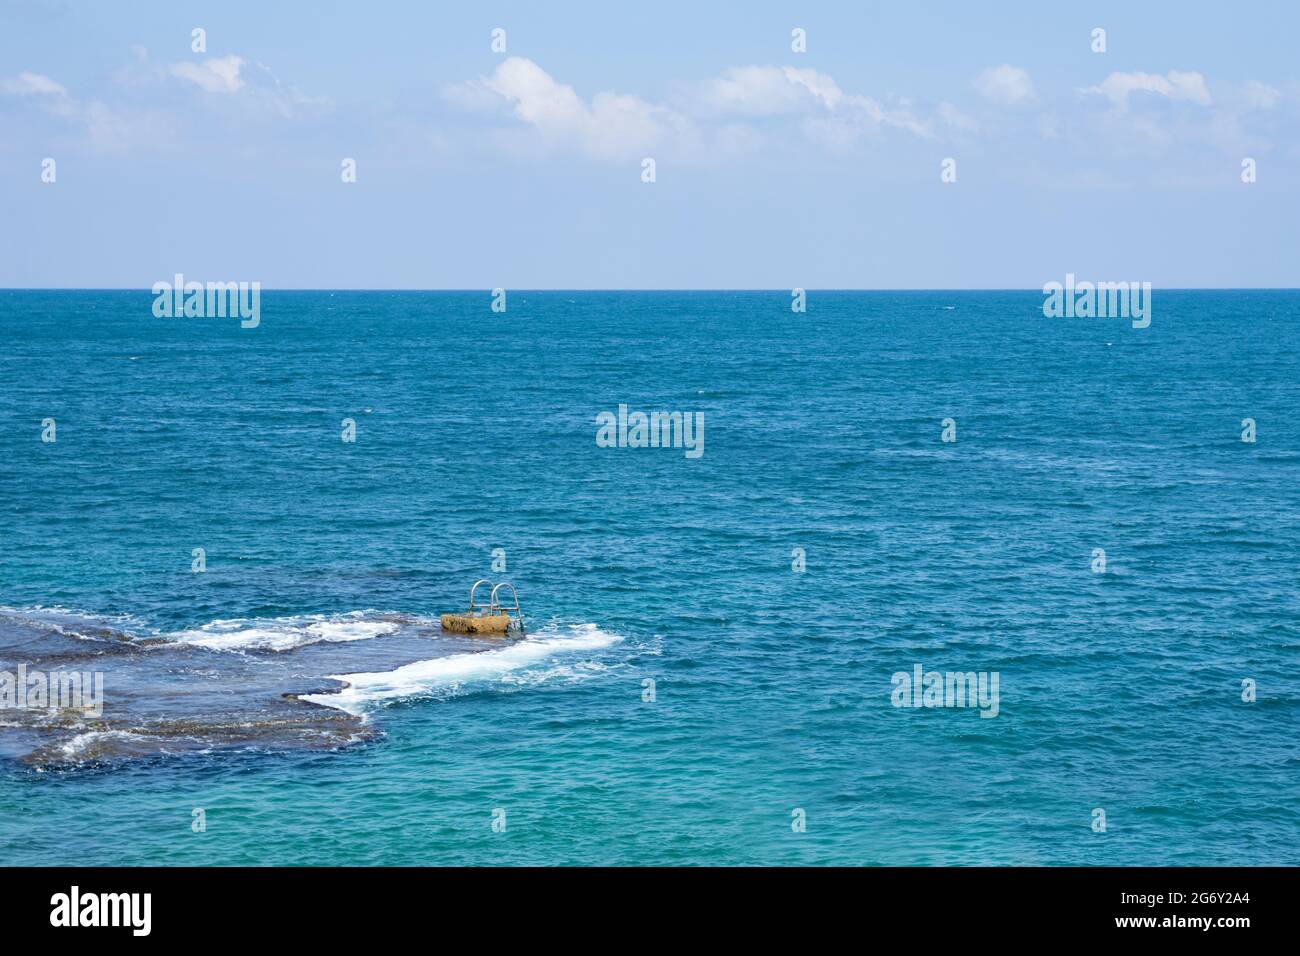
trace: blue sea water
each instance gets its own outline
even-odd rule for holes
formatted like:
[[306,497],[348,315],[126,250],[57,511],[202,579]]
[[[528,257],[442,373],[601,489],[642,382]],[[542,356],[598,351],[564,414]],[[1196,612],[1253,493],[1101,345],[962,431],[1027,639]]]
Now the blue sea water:
[[[1263,864],[1300,863],[1300,436],[1295,429],[1300,340],[1300,291],[1156,291],[1149,329],[1118,319],[1045,319],[1038,292],[811,292],[807,314],[792,314],[788,292],[509,292],[507,313],[492,313],[488,292],[264,292],[257,329],[230,319],[156,319],[147,292],[0,292],[0,665],[102,671],[105,703],[100,719],[0,710],[0,854],[8,864]],[[441,635],[436,615],[465,606],[469,583],[483,576],[517,584],[531,632],[522,644]],[[705,413],[704,450],[597,447],[597,414],[629,408]],[[923,670],[998,673],[999,709],[894,707],[892,674]],[[1244,418],[1257,421],[1258,441],[1241,441]],[[56,419],[57,441],[42,442],[43,419]],[[343,419],[356,420],[356,442],[341,441]]]

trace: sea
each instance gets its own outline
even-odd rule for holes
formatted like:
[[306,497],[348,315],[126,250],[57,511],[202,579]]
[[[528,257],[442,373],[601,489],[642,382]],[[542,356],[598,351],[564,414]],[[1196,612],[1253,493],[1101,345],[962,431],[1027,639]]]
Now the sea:
[[[791,291],[263,291],[255,328],[229,317],[155,316],[150,291],[0,290],[0,853],[6,865],[1252,865],[1300,863],[1300,291],[1154,290],[1147,328],[1123,318],[1046,317],[1041,291],[807,291],[806,312],[793,311]],[[526,622],[522,639],[444,634],[438,616],[464,611],[476,580],[513,584]],[[69,706],[72,674],[103,692]],[[602,420],[629,423],[601,442]],[[654,442],[639,423],[656,411]],[[699,423],[686,444],[676,424]]]

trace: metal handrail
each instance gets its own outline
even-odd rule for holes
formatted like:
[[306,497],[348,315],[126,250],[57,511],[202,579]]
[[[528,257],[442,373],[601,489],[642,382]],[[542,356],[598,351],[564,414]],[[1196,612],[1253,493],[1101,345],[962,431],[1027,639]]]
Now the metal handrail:
[[[493,583],[488,579],[480,579],[473,584],[470,591],[469,610],[471,614],[475,611],[475,594],[477,587],[483,584],[487,584],[491,585]],[[492,593],[491,601],[495,604],[495,587]]]
[[[521,614],[521,610],[518,597],[517,592],[513,585],[507,582],[502,582],[495,585],[491,591],[490,600],[490,605],[492,609],[497,610],[514,611]],[[513,608],[506,608],[502,609],[497,598],[497,592],[502,586],[509,587],[514,598],[515,604]]]
[[[489,579],[479,579],[471,585],[469,597],[469,608],[467,613],[448,613],[440,615],[440,622],[443,632],[454,634],[496,636],[519,639],[525,637],[525,620],[518,592],[512,584],[503,581],[493,585]],[[486,605],[478,603],[477,589],[487,583],[491,587],[489,600]],[[513,606],[503,607],[500,595],[503,587],[508,588],[514,599]]]

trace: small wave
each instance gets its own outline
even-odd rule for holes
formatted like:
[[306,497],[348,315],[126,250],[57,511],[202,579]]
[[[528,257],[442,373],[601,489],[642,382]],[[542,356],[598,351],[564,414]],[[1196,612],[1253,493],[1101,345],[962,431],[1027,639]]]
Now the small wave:
[[108,638],[119,640],[129,640],[136,634],[146,630],[139,620],[128,614],[96,614],[57,605],[47,606],[41,605],[19,608],[0,604],[0,619],[69,637],[90,640],[102,640]]
[[334,675],[329,677],[347,684],[340,692],[301,695],[300,699],[359,715],[371,705],[397,699],[429,695],[441,689],[458,687],[463,684],[497,680],[519,684],[518,673],[560,654],[603,649],[621,641],[623,637],[600,630],[595,624],[586,624],[562,633],[542,633],[498,649],[458,654],[414,662],[391,671]]
[[347,642],[371,639],[393,633],[400,627],[392,620],[376,620],[374,612],[358,611],[339,615],[311,615],[285,618],[217,620],[198,628],[165,635],[171,640],[217,650],[261,650],[284,651],[319,642]]
[[57,745],[57,751],[65,759],[71,761],[83,761],[99,759],[109,754],[133,750],[136,744],[146,739],[140,735],[129,731],[111,730],[93,730],[80,733]]
[[285,651],[320,642],[336,643],[371,639],[396,632],[404,625],[432,625],[437,623],[420,617],[370,610],[331,614],[315,614],[268,618],[219,619],[196,627],[165,633],[128,614],[111,615],[90,613],[56,606],[17,608],[0,605],[0,619],[73,638],[97,641],[110,640],[143,643],[182,643],[218,650],[262,650]]

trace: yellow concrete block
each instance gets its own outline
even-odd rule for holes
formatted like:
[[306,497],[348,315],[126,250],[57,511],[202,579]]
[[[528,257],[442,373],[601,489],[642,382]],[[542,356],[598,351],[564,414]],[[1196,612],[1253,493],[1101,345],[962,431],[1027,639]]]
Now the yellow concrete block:
[[495,634],[504,635],[508,632],[510,621],[509,615],[505,614],[483,616],[464,614],[443,614],[440,619],[443,630],[456,633],[473,634]]

